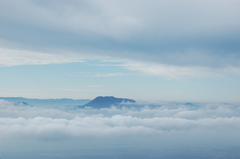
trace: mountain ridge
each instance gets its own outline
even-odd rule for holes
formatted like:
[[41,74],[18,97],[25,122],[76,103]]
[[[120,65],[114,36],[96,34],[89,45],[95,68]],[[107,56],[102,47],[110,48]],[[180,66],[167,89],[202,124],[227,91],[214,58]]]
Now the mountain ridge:
[[97,97],[88,103],[82,106],[77,106],[80,107],[85,107],[87,106],[95,108],[108,108],[112,106],[113,105],[118,105],[122,103],[136,103],[136,101],[132,99],[124,98],[117,98],[113,96],[99,96]]
[[72,99],[68,98],[50,99],[42,99],[32,98],[14,97],[0,97],[0,99],[5,100],[9,102],[17,102],[22,103],[24,102],[32,106],[41,107],[57,107],[73,105],[77,106],[81,104],[85,104],[91,101],[92,100],[86,99]]

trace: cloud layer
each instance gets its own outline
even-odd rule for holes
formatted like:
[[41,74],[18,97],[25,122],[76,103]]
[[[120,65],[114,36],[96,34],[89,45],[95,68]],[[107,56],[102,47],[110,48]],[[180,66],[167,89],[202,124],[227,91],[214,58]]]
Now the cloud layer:
[[[181,103],[159,103],[154,106],[146,104],[138,107],[130,107],[127,105],[121,108],[111,107],[98,110],[90,108],[80,109],[75,109],[64,107],[57,109],[50,109],[41,107],[32,107],[0,100],[0,134],[0,143],[2,155],[9,158],[11,149],[19,156],[25,156],[19,152],[28,152],[25,158],[31,158],[31,152],[35,152],[32,157],[39,158],[43,156],[50,158],[75,156],[74,158],[84,155],[86,159],[93,157],[94,153],[103,158],[107,154],[111,156],[115,156],[121,154],[126,156],[126,158],[132,158],[129,156],[139,156],[135,148],[141,151],[142,156],[153,158],[149,155],[154,153],[158,157],[171,154],[177,154],[177,152],[183,152],[187,150],[184,154],[193,158],[195,149],[202,148],[198,152],[199,156],[205,157],[212,154],[216,155],[212,152],[205,152],[205,149],[226,149],[229,147],[234,147],[239,146],[240,137],[238,132],[240,131],[240,107],[227,104],[206,104],[202,103],[185,105]],[[231,154],[237,154],[238,148],[231,153],[226,152],[225,156]],[[125,148],[130,149],[130,152],[125,152]],[[87,157],[88,151],[90,150],[91,155]],[[217,155],[224,155],[223,151],[219,153]],[[18,147],[19,143],[23,146]],[[58,150],[64,150],[62,153]]]
[[58,133],[63,133],[67,136],[95,135],[123,134],[127,135],[136,133],[145,134],[150,134],[155,133],[159,134],[163,133],[180,132],[184,131],[189,132],[199,130],[203,130],[207,132],[222,130],[222,133],[227,132],[230,130],[239,130],[240,114],[240,108],[224,104],[207,104],[203,105],[187,106],[180,104],[169,104],[152,108],[148,106],[142,107],[140,109],[124,107],[119,109],[113,106],[112,108],[104,108],[97,110],[91,108],[85,109],[70,110],[66,112],[58,109],[48,109],[17,105],[1,100],[1,126],[3,131],[1,136],[3,137],[12,133],[18,135],[23,133],[38,134],[50,132]]
[[240,49],[238,44],[240,23],[239,19],[240,13],[238,7],[240,2],[236,0],[227,1],[223,0],[217,1],[201,1],[201,2],[186,0],[180,2],[176,0],[170,1],[155,1],[151,2],[141,1],[136,2],[134,1],[82,1],[74,0],[66,2],[44,1],[22,1],[21,3],[3,0],[1,3],[2,7],[1,16],[1,43],[2,47],[21,49],[24,48],[30,50],[48,52],[59,54],[60,49],[64,55],[70,52],[101,57],[107,56],[133,60],[185,67],[197,67],[218,68],[239,67],[239,53]]

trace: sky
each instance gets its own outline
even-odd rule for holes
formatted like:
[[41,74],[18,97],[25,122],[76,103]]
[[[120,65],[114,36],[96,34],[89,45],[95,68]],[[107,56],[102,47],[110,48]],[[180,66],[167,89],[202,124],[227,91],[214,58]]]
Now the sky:
[[154,0],[148,1],[141,0],[137,1],[130,0],[114,1],[104,0],[100,1],[88,0],[51,1],[39,0],[0,0],[0,97],[50,98],[92,99],[98,96],[114,96],[149,101],[231,102],[240,103],[240,21],[239,0],[220,0],[216,1],[210,0],[193,1],[189,0],[177,1],[179,0],[161,1]]

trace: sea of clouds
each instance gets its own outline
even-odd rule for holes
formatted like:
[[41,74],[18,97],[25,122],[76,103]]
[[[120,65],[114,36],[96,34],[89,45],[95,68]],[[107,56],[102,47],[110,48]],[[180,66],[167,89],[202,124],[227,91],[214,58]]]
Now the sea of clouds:
[[240,156],[240,106],[223,103],[201,103],[189,104],[168,102],[164,102],[157,104],[144,104],[132,106],[127,105],[119,108],[114,105],[110,108],[94,109],[89,107],[81,108],[70,107],[52,108],[35,107],[27,105],[0,100],[0,153],[2,158],[15,158],[15,155],[27,158],[103,158],[121,157],[128,158],[142,157],[155,158],[159,157],[166,158],[174,158],[174,155],[184,158],[196,158],[200,157],[213,158],[223,158],[227,156],[232,158],[236,158]]

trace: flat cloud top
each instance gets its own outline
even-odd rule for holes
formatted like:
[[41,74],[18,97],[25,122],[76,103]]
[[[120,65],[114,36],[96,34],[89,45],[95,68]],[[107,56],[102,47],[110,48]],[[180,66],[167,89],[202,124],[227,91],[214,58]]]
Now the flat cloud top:
[[[208,104],[186,105],[179,103],[166,103],[154,108],[147,105],[139,109],[125,107],[118,109],[114,106],[110,108],[103,108],[99,110],[89,108],[73,110],[53,109],[41,108],[19,105],[2,100],[0,100],[0,139],[1,153],[7,157],[11,156],[9,152],[13,149],[15,153],[21,156],[26,153],[26,157],[31,158],[31,152],[34,152],[34,157],[39,158],[43,155],[52,158],[62,156],[69,157],[73,155],[75,157],[83,155],[87,158],[89,149],[90,150],[100,157],[107,154],[115,156],[118,152],[122,154],[137,156],[135,149],[144,151],[143,155],[149,155],[146,150],[158,156],[167,155],[169,150],[171,155],[179,152],[184,152],[190,156],[193,156],[193,152],[197,150],[199,155],[205,157],[216,153],[205,151],[208,148],[212,149],[221,148],[227,151],[229,147],[239,146],[240,137],[238,132],[240,131],[240,107],[227,104]],[[231,153],[216,152],[220,155],[230,155]],[[230,151],[237,155],[238,149]],[[131,153],[125,151],[126,147]],[[17,146],[21,143],[21,147]],[[101,149],[101,152],[96,151]]]
[[78,136],[94,134],[103,135],[111,134],[146,133],[168,133],[172,131],[181,132],[181,131],[190,132],[196,129],[199,129],[207,131],[223,129],[225,133],[225,128],[234,129],[239,129],[238,125],[240,121],[240,108],[229,105],[219,104],[205,104],[198,106],[187,106],[180,104],[175,105],[171,104],[154,108],[146,106],[140,109],[123,107],[124,108],[118,109],[115,107],[107,108],[103,108],[99,110],[86,108],[87,109],[79,109],[72,111],[65,111],[54,109],[39,108],[27,106],[17,106],[3,100],[0,100],[1,118],[1,127],[3,128],[2,137],[7,136],[14,132],[18,134],[27,132],[35,134],[47,133],[49,131],[59,132],[63,133],[64,132],[68,135]]

